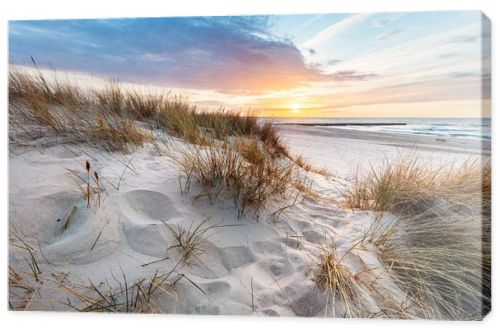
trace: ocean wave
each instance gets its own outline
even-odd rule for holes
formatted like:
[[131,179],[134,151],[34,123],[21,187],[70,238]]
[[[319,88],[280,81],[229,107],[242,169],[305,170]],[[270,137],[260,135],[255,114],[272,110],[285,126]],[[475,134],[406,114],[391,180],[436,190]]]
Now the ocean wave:
[[[379,119],[327,118],[297,118],[291,119],[274,119],[273,122],[278,123],[312,123],[319,124],[324,123],[335,129],[335,125],[329,125],[333,123],[365,123],[366,125],[343,126],[344,129],[353,129],[365,131],[420,135],[433,136],[437,136],[443,138],[449,137],[474,139],[491,141],[491,119],[487,118],[463,119],[464,118],[448,119],[414,119],[416,118],[407,119],[403,118]],[[406,125],[370,125],[370,123],[406,123]]]

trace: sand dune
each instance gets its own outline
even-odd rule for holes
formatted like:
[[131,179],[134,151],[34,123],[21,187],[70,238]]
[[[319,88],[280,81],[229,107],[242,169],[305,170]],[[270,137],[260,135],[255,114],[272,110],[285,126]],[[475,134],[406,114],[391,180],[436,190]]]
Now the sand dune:
[[[89,282],[107,289],[118,288],[124,284],[149,279],[152,275],[170,273],[176,287],[165,287],[165,293],[154,302],[156,312],[210,314],[253,314],[271,316],[372,316],[380,314],[384,298],[403,303],[403,294],[386,273],[374,247],[355,247],[374,221],[374,213],[343,208],[338,183],[321,175],[308,173],[312,188],[319,196],[307,197],[273,220],[269,214],[258,220],[250,212],[238,220],[233,201],[222,197],[212,205],[205,200],[181,194],[179,187],[179,173],[168,156],[158,154],[152,145],[148,144],[132,154],[109,153],[82,145],[56,145],[47,149],[25,151],[20,147],[10,147],[10,219],[12,228],[26,240],[40,247],[34,253],[44,271],[63,273],[66,280],[83,286]],[[388,144],[386,135],[375,143],[373,134],[355,133],[328,136],[325,131],[304,131],[294,126],[282,126],[280,132],[287,142],[309,162],[326,168],[338,178],[347,176],[357,164],[380,161],[385,155],[394,156],[410,149]],[[359,280],[356,284],[363,301],[357,310],[350,309],[336,297],[324,293],[312,280],[323,249],[331,246],[344,257],[343,262]],[[191,231],[203,223],[208,229],[202,237],[200,252],[189,261],[185,261],[172,231]],[[57,302],[62,296],[57,282],[40,287],[43,297],[30,303],[29,310],[71,310],[69,305]],[[104,189],[99,199],[93,196],[89,209],[78,188],[84,187],[87,176],[85,166],[86,160],[98,172]],[[439,151],[422,150],[423,157],[432,162],[467,158],[470,152],[455,153],[451,146],[448,153],[444,154],[442,145]],[[25,259],[11,246],[10,253],[10,266],[25,266]],[[377,280],[377,292],[368,288],[365,283],[371,280]],[[189,144],[172,139],[176,145],[185,146]]]

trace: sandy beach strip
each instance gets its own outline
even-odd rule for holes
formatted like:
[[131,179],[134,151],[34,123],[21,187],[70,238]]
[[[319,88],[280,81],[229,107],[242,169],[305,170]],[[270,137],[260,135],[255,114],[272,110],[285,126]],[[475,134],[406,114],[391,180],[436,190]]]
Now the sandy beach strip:
[[485,140],[419,135],[401,134],[376,131],[367,131],[355,129],[347,129],[336,127],[317,126],[313,127],[296,125],[281,125],[277,125],[281,135],[285,140],[297,153],[302,155],[311,163],[323,168],[334,170],[344,176],[354,172],[356,168],[371,165],[376,166],[383,162],[385,158],[395,159],[408,154],[416,153],[423,159],[436,166],[453,162],[459,163],[469,159],[480,159],[489,157],[491,153],[491,142]]

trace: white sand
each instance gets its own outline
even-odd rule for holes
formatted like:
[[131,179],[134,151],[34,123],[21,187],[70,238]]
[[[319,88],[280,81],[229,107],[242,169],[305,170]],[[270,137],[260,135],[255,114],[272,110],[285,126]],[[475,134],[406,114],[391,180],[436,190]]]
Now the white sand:
[[[112,286],[120,284],[123,271],[130,282],[175,270],[173,278],[183,274],[201,288],[202,292],[186,279],[181,278],[174,289],[162,295],[156,303],[157,311],[168,313],[227,314],[250,314],[274,316],[344,316],[345,310],[337,300],[332,310],[330,299],[312,281],[315,264],[319,259],[321,245],[328,246],[334,243],[340,255],[352,248],[371,224],[373,217],[369,212],[354,212],[341,208],[336,183],[321,176],[311,174],[313,189],[326,196],[322,199],[307,199],[284,214],[274,223],[268,217],[271,209],[257,222],[251,213],[238,220],[232,201],[219,200],[212,206],[205,199],[193,200],[196,188],[188,195],[182,195],[179,188],[179,172],[168,157],[158,155],[153,147],[147,146],[130,155],[112,154],[84,146],[59,145],[39,150],[11,147],[9,162],[10,226],[32,244],[41,246],[35,253],[43,271],[64,273],[70,281],[86,284],[90,281],[99,286],[106,281]],[[354,130],[332,131],[327,129],[281,126],[280,130],[291,151],[302,155],[313,165],[327,168],[338,176],[346,177],[357,168],[380,163],[384,157],[393,157],[416,148],[431,163],[462,159],[479,154],[477,142],[445,143],[414,137],[404,144],[398,137],[369,135]],[[178,249],[169,248],[175,242],[161,221],[174,227],[195,225],[208,218],[207,224],[238,225],[218,228],[208,239],[208,247],[193,265],[176,265],[181,257]],[[90,161],[93,169],[116,185],[125,167],[127,158],[133,163],[125,171],[119,190],[102,180],[108,194],[102,194],[102,204],[88,209],[68,168],[77,171],[86,179],[85,161]],[[400,292],[384,275],[373,249],[357,248],[347,255],[344,262],[355,273],[371,271],[364,276],[365,281],[377,275],[379,288],[385,287],[396,301]],[[40,297],[31,302],[29,309],[70,310],[60,301],[65,301],[59,291],[42,287]],[[26,267],[26,262],[14,248],[10,246],[10,266]],[[379,311],[376,298],[367,290],[366,295],[366,309],[375,313]],[[77,207],[66,230],[62,229],[63,220],[72,207]],[[252,309],[252,287],[254,304]]]

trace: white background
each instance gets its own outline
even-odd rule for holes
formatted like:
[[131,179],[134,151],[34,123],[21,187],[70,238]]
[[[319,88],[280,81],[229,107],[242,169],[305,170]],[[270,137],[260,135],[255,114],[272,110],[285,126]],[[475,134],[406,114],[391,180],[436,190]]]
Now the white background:
[[[68,334],[87,333],[124,333],[135,332],[139,334],[160,333],[184,334],[193,332],[208,333],[272,333],[276,334],[301,333],[311,334],[328,333],[351,333],[362,331],[370,334],[397,331],[405,334],[416,333],[449,332],[460,333],[491,332],[500,330],[500,311],[495,310],[499,278],[498,228],[493,227],[493,311],[483,322],[445,322],[423,321],[378,320],[276,318],[225,316],[127,315],[24,312],[7,312],[7,263],[8,191],[7,76],[8,53],[7,38],[7,20],[20,19],[138,17],[204,15],[327,13],[450,10],[482,10],[492,20],[493,52],[493,110],[499,95],[495,92],[497,56],[495,51],[499,39],[497,25],[500,20],[500,1],[488,0],[336,0],[194,0],[155,1],[151,0],[120,1],[92,0],[73,1],[69,0],[2,0],[0,6],[0,113],[2,117],[0,121],[0,220],[1,242],[0,305],[2,305],[0,325],[2,333],[64,333]],[[499,154],[495,133],[498,129],[498,118],[493,114],[493,131],[494,200],[498,194],[497,162]],[[493,219],[495,223],[498,206],[493,202]]]

